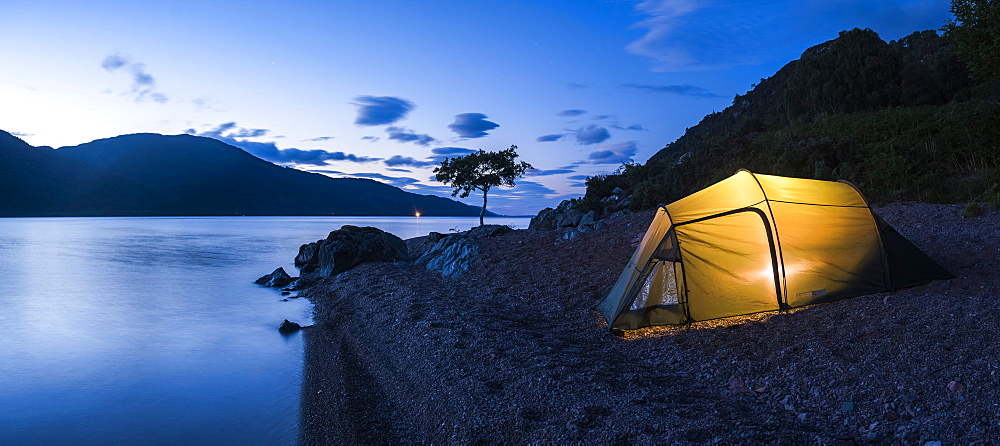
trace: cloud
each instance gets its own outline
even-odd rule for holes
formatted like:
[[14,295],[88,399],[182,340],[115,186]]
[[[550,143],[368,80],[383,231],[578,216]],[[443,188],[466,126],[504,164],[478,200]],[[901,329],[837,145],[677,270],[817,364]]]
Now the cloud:
[[548,135],[543,135],[536,138],[537,143],[538,142],[549,142],[556,141],[560,139],[566,135],[562,134],[546,134]]
[[199,133],[194,129],[189,129],[184,132],[192,135],[212,138],[240,148],[249,153],[262,159],[276,163],[292,163],[297,164],[324,165],[330,161],[343,161],[359,163],[375,162],[381,159],[340,152],[331,152],[317,149],[309,150],[294,148],[280,149],[272,142],[262,142],[250,141],[245,138],[252,138],[266,135],[269,131],[265,129],[249,129],[240,127],[234,122],[229,122]]
[[447,126],[462,138],[478,138],[486,136],[488,131],[499,127],[499,124],[486,120],[487,116],[481,113],[463,113],[455,116],[455,121]]
[[595,151],[590,154],[587,161],[594,164],[619,164],[629,162],[635,155],[637,148],[635,141],[629,141],[620,143],[612,144],[601,146]]
[[373,136],[364,136],[360,138],[365,141],[374,142],[378,141],[382,138],[379,137]]
[[587,179],[591,176],[589,175],[574,175],[572,176],[565,177],[570,180],[582,181]]
[[358,114],[355,120],[355,124],[361,126],[372,126],[392,124],[404,118],[408,112],[414,108],[414,103],[401,98],[388,96],[357,96],[353,104],[358,106]]
[[129,63],[128,59],[118,54],[113,54],[107,56],[104,60],[101,65],[105,70],[112,71],[116,70],[123,67]]
[[761,2],[710,2],[699,0],[646,0],[638,3],[635,8],[644,18],[632,27],[646,30],[644,35],[626,46],[628,52],[651,59],[653,71],[673,71],[718,70],[735,66],[757,64],[768,61],[784,61],[799,54],[804,48],[836,37],[840,30],[856,28],[872,28],[887,40],[903,37],[915,30],[939,28],[948,15],[948,0],[901,1],[897,0],[772,0]]
[[526,172],[526,176],[546,176],[573,173],[576,171],[572,169],[552,169],[548,170],[532,169],[528,169]]
[[413,131],[401,127],[391,126],[385,129],[389,135],[388,138],[400,142],[412,142],[418,145],[425,146],[429,145],[431,143],[437,140],[429,135],[416,133]]
[[11,135],[19,137],[29,137],[34,136],[34,134],[21,132],[9,132]]
[[587,145],[598,144],[610,138],[610,135],[606,128],[591,124],[585,127],[575,130],[574,135],[578,144]]
[[155,90],[156,86],[156,82],[152,75],[147,72],[144,64],[135,62],[128,58],[119,54],[114,54],[106,56],[101,65],[107,72],[114,72],[123,69],[127,69],[131,75],[132,79],[131,89],[129,94],[135,102],[141,102],[149,100],[159,103],[164,103],[168,102],[168,98],[162,93]]
[[578,116],[588,113],[584,110],[578,109],[570,109],[568,110],[564,110],[557,113],[557,116],[570,117]]
[[437,161],[431,160],[425,160],[423,161],[415,159],[411,157],[399,155],[395,155],[383,161],[385,165],[393,167],[398,166],[423,167],[434,166],[441,164]]
[[567,86],[572,89],[585,89],[590,88],[590,85],[579,83],[567,83]]
[[464,148],[456,147],[439,147],[431,150],[435,155],[448,157],[455,156],[462,156],[477,152],[476,150]]
[[318,142],[322,141],[326,141],[334,139],[336,137],[330,136],[320,136],[322,137],[318,137],[312,138],[306,141]]
[[605,121],[608,126],[616,129],[623,130],[645,131],[646,129],[642,126],[638,124],[634,124],[627,126],[622,125],[617,119],[615,115],[597,115],[592,118],[597,121]]
[[399,172],[411,173],[413,171],[409,169],[395,168],[387,168],[386,170],[390,171]]
[[414,184],[419,183],[419,180],[411,177],[393,177],[378,173],[350,173],[345,175],[358,178],[366,178],[376,180],[387,183],[393,186],[400,188]]
[[664,93],[682,95],[705,98],[720,98],[724,96],[709,91],[703,88],[690,85],[650,85],[631,83],[625,83],[622,87],[643,92]]

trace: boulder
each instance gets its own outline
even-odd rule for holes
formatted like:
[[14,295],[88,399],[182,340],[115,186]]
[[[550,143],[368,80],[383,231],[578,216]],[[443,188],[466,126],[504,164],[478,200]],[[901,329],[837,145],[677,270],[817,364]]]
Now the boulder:
[[315,264],[317,260],[316,256],[321,242],[314,242],[312,243],[304,244],[300,246],[299,251],[294,261],[294,266],[301,268],[304,266],[311,264]]
[[597,213],[594,211],[589,211],[581,217],[578,227],[590,227],[594,226],[598,219]]
[[502,225],[482,225],[472,229],[466,233],[466,237],[473,239],[480,239],[488,237],[494,237],[513,232],[513,229],[508,226]]
[[536,216],[531,218],[528,229],[531,231],[540,230],[552,230],[556,229],[555,223],[556,215],[557,215],[555,210],[551,208],[545,208],[539,212]]
[[573,227],[578,226],[584,214],[582,211],[575,209],[570,209],[556,216],[556,228]]
[[282,267],[279,267],[271,273],[257,279],[254,283],[259,285],[263,285],[267,287],[283,287],[293,282],[296,279],[288,275]]
[[278,326],[278,331],[283,334],[290,334],[295,332],[303,328],[303,327],[298,324],[294,322],[291,322],[286,319]]
[[437,232],[430,232],[428,235],[428,241],[432,243],[436,243],[448,235]]
[[399,261],[407,258],[408,252],[405,242],[398,237],[376,228],[345,225],[338,230],[332,231],[326,239],[302,246],[296,260],[296,266],[300,267],[303,274],[314,274],[322,276],[332,276],[348,270],[362,263],[377,261]]
[[417,265],[422,265],[431,270],[440,271],[443,276],[450,277],[455,277],[466,271],[479,251],[479,246],[474,240],[468,237],[455,235],[441,240],[416,260]]

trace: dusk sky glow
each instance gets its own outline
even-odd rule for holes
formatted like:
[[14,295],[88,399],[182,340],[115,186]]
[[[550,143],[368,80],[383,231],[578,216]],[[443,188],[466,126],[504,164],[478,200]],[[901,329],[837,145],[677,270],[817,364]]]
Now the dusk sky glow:
[[[842,29],[872,28],[887,42],[919,30],[938,29],[949,16],[947,0],[850,0],[698,1],[692,0],[422,1],[89,1],[5,0],[0,6],[0,46],[6,55],[0,74],[0,127],[33,145],[66,146],[129,133],[194,134],[216,138],[273,162],[336,177],[352,176],[376,179],[414,192],[450,196],[450,189],[432,180],[431,170],[443,159],[478,149],[498,151],[517,144],[520,158],[536,167],[512,189],[490,191],[490,210],[503,214],[533,214],[566,198],[583,195],[583,178],[616,170],[625,161],[643,162],[709,113],[720,110],[810,46],[835,38]],[[483,198],[474,195],[462,201],[478,206]]]

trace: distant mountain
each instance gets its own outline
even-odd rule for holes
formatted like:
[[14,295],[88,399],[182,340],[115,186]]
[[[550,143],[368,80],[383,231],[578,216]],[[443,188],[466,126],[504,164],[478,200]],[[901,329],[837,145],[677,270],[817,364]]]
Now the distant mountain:
[[8,133],[0,131],[0,216],[80,216],[185,215],[412,215],[418,211],[423,215],[478,216],[480,209],[442,197],[415,194],[369,179],[339,179],[279,166],[257,158],[238,148],[213,139],[188,135],[133,134],[98,140],[77,146],[59,148],[33,147]]

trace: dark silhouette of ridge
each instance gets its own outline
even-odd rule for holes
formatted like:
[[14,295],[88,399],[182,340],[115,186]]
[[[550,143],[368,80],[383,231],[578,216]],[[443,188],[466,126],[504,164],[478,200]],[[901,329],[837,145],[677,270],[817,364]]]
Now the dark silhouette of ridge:
[[257,158],[238,148],[213,139],[188,135],[130,134],[57,149],[32,146],[8,133],[0,131],[0,210],[0,216],[51,216],[214,215],[411,215],[418,211],[423,215],[476,216],[480,209],[447,198],[415,194],[369,179],[339,179],[279,166]]

